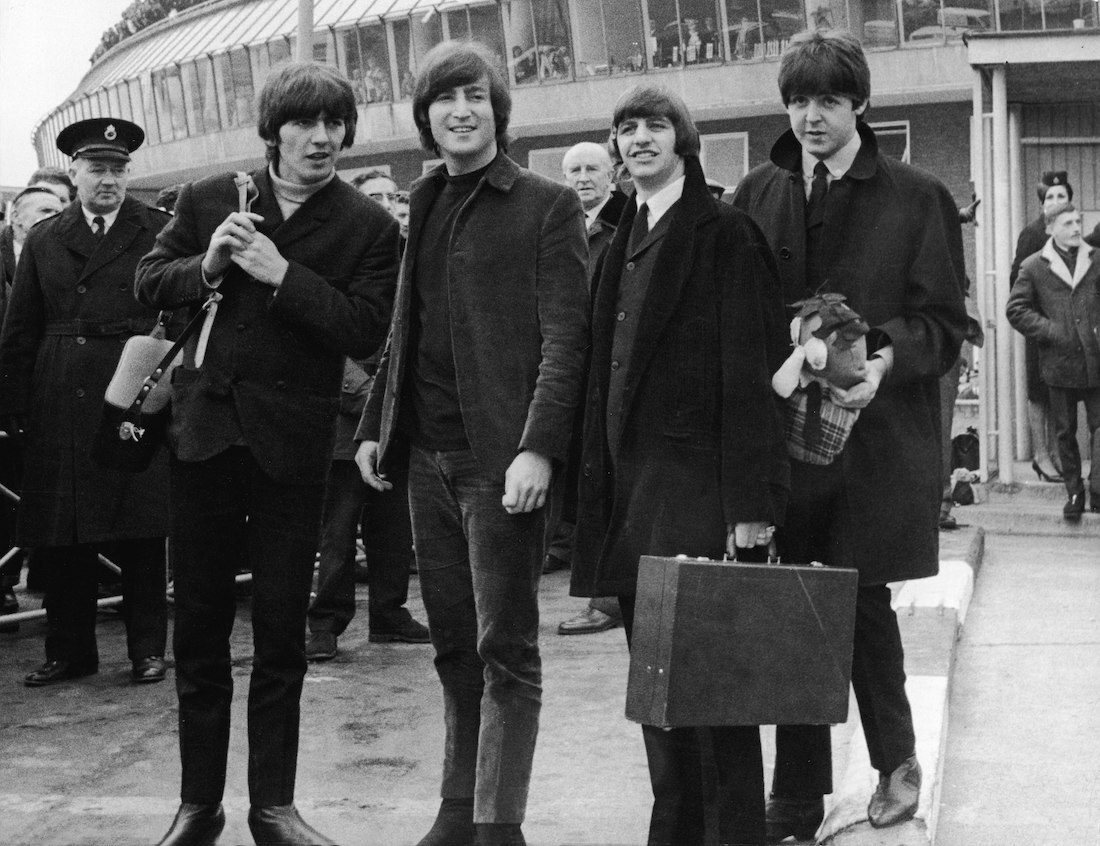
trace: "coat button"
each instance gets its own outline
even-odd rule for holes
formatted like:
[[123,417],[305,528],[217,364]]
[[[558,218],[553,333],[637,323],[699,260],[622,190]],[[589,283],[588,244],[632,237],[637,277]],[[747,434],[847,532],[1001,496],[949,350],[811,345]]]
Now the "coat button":
[[78,345],[84,345],[86,342],[86,338],[83,336],[77,336],[75,340]]
[[122,283],[118,285],[119,289],[119,290],[126,291],[129,287],[129,285],[125,283]]
[[83,294],[87,292],[87,288],[84,284],[79,284],[76,289],[78,294]]
[[626,312],[625,311],[621,311],[616,315],[616,319],[621,322],[625,320],[626,316]]
[[76,389],[75,394],[77,398],[83,398],[85,394],[85,392],[83,388],[80,388]]
[[611,363],[611,369],[612,371],[616,371],[620,368],[620,364],[617,360],[613,360]]
[[238,323],[236,326],[237,331],[242,331],[246,329],[246,325],[242,323]]
[[626,266],[627,270],[631,270],[635,269],[635,263],[631,261],[626,264]]
[[276,388],[279,390],[284,390],[286,387],[286,381],[280,380],[276,382]]
[[784,246],[779,249],[778,254],[781,259],[785,260],[789,260],[792,254],[790,249]]

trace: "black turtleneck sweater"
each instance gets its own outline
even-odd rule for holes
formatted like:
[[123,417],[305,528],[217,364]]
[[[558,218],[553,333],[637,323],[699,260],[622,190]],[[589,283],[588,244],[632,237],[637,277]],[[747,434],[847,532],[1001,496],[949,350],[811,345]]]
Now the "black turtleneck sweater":
[[469,444],[463,422],[457,386],[450,316],[447,270],[451,234],[461,208],[473,192],[487,170],[487,166],[476,171],[456,176],[445,175],[445,185],[429,210],[422,226],[415,260],[413,286],[415,301],[413,337],[416,353],[409,382],[412,413],[400,415],[408,424],[408,433],[413,443],[424,449],[442,451],[468,449]]

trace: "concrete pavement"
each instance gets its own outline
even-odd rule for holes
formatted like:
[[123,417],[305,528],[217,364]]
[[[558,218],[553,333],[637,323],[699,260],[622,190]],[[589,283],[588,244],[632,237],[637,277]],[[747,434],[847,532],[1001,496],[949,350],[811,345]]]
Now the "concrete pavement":
[[[820,838],[833,844],[972,846],[988,843],[1099,842],[1094,840],[1007,838],[971,839],[993,812],[1012,820],[1013,793],[998,801],[1010,778],[1000,770],[1026,753],[1042,764],[1020,767],[1013,778],[1043,780],[1048,795],[1069,804],[1081,796],[1098,809],[1095,769],[1095,724],[1099,686],[1088,672],[1073,686],[1057,686],[1076,667],[1096,667],[1095,573],[1100,571],[1100,516],[1086,514],[1074,578],[1060,595],[1093,605],[1071,613],[1062,640],[1045,632],[1063,623],[1028,623],[1031,640],[1010,641],[1027,659],[1018,677],[1009,671],[1020,662],[974,664],[968,654],[967,603],[973,591],[982,614],[1022,637],[1004,621],[1042,605],[997,589],[982,606],[984,576],[975,584],[965,571],[981,564],[981,517],[995,509],[1016,513],[1015,526],[1049,524],[1049,511],[1060,518],[1061,498],[990,494],[985,504],[955,511],[965,529],[944,535],[942,577],[896,587],[925,785],[917,821],[877,832],[865,822],[865,807],[876,775],[868,764],[853,700],[848,723],[833,730],[836,790]],[[4,753],[0,771],[0,845],[77,846],[154,843],[165,830],[177,805],[176,715],[172,682],[140,688],[129,684],[121,622],[105,615],[99,627],[102,672],[91,679],[46,689],[24,689],[21,676],[42,661],[42,622],[24,623],[16,635],[0,635],[0,733]],[[360,615],[340,642],[341,654],[335,661],[310,667],[304,697],[297,802],[308,820],[346,846],[401,846],[416,843],[436,813],[442,732],[440,696],[428,646],[367,644],[365,593],[360,592]],[[626,846],[644,843],[650,795],[639,730],[623,717],[627,657],[621,629],[593,636],[563,638],[554,634],[557,622],[576,613],[584,603],[567,596],[567,575],[558,573],[544,578],[542,638],[546,678],[543,715],[525,835],[532,846]],[[219,844],[249,844],[245,779],[244,696],[248,673],[248,616],[246,603],[241,609],[234,637],[236,696],[227,803],[229,824]],[[1049,541],[1027,547],[1022,563],[1001,569],[1003,583],[1037,591],[1048,579],[1026,579],[1039,566],[1048,577],[1063,547]],[[1032,724],[1002,722],[1004,703],[1020,697],[1028,668],[1048,671],[1039,678],[1042,695],[1028,698]],[[1042,757],[1042,710],[1060,705],[1063,713],[1046,759]],[[974,642],[973,657],[1007,655],[989,634]],[[988,737],[957,735],[958,725],[991,729]],[[1062,779],[1055,759],[1080,753]],[[765,762],[773,755],[771,731],[764,729]],[[414,580],[410,609],[423,620]],[[1090,734],[1073,734],[1076,721]],[[1065,607],[1052,598],[1050,612]]]

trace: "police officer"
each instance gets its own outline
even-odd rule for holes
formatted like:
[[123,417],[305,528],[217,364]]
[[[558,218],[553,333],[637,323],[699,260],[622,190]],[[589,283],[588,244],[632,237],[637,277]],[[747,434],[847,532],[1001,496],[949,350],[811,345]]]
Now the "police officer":
[[78,190],[78,200],[30,231],[24,244],[0,341],[0,413],[9,433],[21,435],[25,443],[25,465],[16,530],[17,545],[50,550],[55,561],[46,590],[47,627],[45,664],[24,678],[27,686],[43,686],[96,673],[99,663],[95,631],[99,552],[120,564],[128,649],[134,682],[157,682],[165,677],[166,609],[165,538],[167,526],[167,474],[163,459],[140,474],[124,474],[96,466],[89,453],[100,417],[104,394],[128,336],[148,333],[158,320],[156,310],[138,303],[132,293],[136,265],[170,217],[126,196],[131,154],[144,141],[142,128],[119,118],[94,118],[71,124],[57,136],[57,147],[72,158],[69,173]]

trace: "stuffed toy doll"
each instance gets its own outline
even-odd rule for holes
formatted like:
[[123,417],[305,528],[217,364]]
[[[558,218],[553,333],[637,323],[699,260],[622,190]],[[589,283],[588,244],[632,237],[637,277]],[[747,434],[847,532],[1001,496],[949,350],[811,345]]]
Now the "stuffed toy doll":
[[820,465],[830,464],[842,450],[859,414],[859,410],[839,407],[831,399],[833,388],[848,389],[865,378],[867,356],[866,335],[870,328],[845,302],[845,296],[833,293],[818,294],[794,304],[797,312],[790,325],[793,352],[772,378],[773,390],[785,400],[785,429],[789,455],[797,460]]

